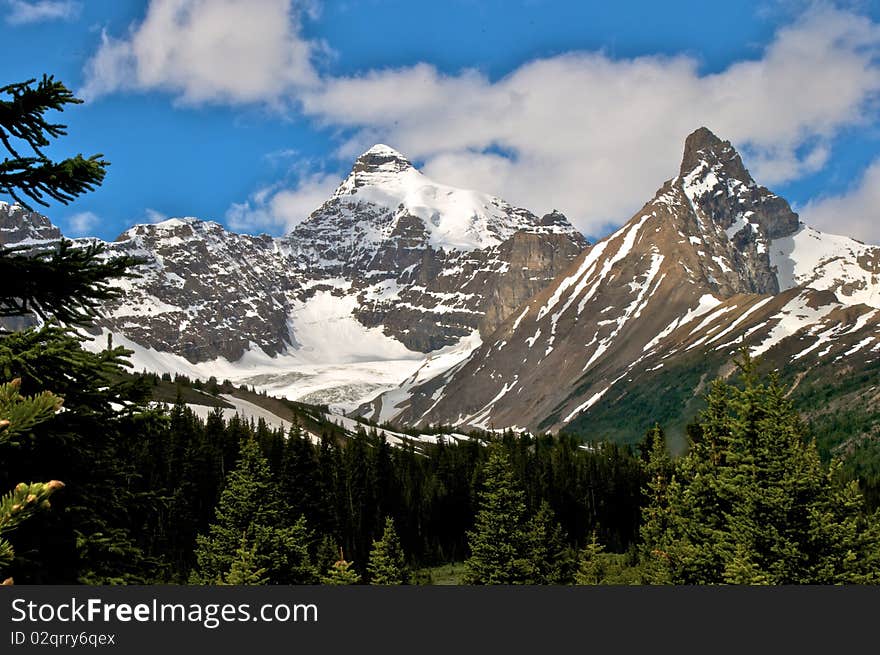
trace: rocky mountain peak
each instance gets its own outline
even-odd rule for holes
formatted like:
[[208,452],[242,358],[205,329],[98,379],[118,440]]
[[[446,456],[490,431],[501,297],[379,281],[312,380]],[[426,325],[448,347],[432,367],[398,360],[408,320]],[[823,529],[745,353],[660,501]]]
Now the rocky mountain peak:
[[561,212],[555,209],[554,209],[540,218],[540,225],[545,226],[569,226],[570,224],[566,216]]
[[778,279],[769,257],[770,243],[775,239],[793,234],[799,228],[799,219],[785,200],[755,182],[737,151],[729,141],[723,141],[704,126],[687,137],[679,175],[671,182],[680,200],[682,222],[678,228],[695,244],[705,264],[702,268],[714,291],[726,296],[732,293],[777,293],[779,289]]
[[[729,141],[723,141],[704,126],[687,136],[678,181],[697,212],[728,233],[732,237],[752,223],[752,231],[760,231],[765,238],[772,239],[791,234],[799,227],[798,216],[791,209],[787,202],[764,187],[758,185],[744,165],[741,156]],[[734,232],[728,231],[735,225],[738,229]]]
[[13,244],[31,241],[39,241],[60,239],[62,235],[60,230],[45,216],[36,212],[29,211],[20,205],[0,202],[0,245]]
[[376,144],[361,155],[354,163],[353,170],[360,172],[373,172],[377,171],[390,172],[399,172],[413,167],[411,162],[403,155],[393,148],[384,144]]
[[707,159],[718,159],[719,155],[732,148],[730,143],[722,140],[706,127],[700,127],[686,137],[680,170],[680,174],[683,176],[697,168],[701,162]]
[[744,165],[739,154],[730,141],[722,140],[705,127],[701,127],[686,138],[680,172],[680,177],[684,179],[704,179],[710,174],[720,178],[735,180],[750,188],[755,187],[756,183]]
[[337,189],[333,197],[340,197],[355,194],[364,187],[398,187],[402,182],[401,178],[421,178],[422,176],[405,156],[389,146],[382,144],[376,144],[356,159],[350,173]]

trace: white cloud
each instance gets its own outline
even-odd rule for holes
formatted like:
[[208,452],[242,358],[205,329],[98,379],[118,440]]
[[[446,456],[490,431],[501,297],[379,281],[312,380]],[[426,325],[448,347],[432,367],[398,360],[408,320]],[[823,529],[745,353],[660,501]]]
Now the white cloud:
[[355,129],[352,138],[340,148],[340,156],[352,157],[376,141],[386,142],[425,164],[426,173],[439,181],[491,192],[538,212],[559,208],[588,234],[601,234],[609,224],[624,221],[667,179],[675,175],[685,135],[703,124],[741,148],[758,181],[776,185],[820,169],[828,158],[831,142],[839,129],[871,121],[880,89],[880,26],[854,14],[824,7],[812,10],[778,32],[758,58],[735,63],[715,74],[701,74],[698,61],[686,56],[614,59],[597,52],[577,52],[527,63],[500,80],[490,80],[474,70],[447,76],[428,64],[367,72],[359,76],[326,80],[323,86],[302,95],[304,111],[326,126]]
[[226,221],[231,229],[243,231],[265,231],[271,234],[278,234],[287,232],[307,217],[326,200],[340,182],[338,176],[321,173],[301,176],[297,184],[291,189],[279,188],[279,186],[261,188],[249,197],[244,203],[235,203],[226,211]]
[[296,0],[150,0],[144,21],[131,26],[128,35],[118,39],[103,32],[101,47],[86,65],[86,83],[80,94],[89,99],[118,90],[164,90],[176,94],[185,103],[218,102],[241,103],[258,102],[277,103],[296,90],[315,84],[318,78],[311,63],[321,45],[304,39],[301,30],[302,14],[314,15],[316,3]]
[[157,210],[150,208],[146,208],[144,212],[144,216],[147,223],[159,223],[168,220],[169,216]]
[[76,17],[81,9],[81,4],[72,0],[6,0],[5,4],[10,8],[5,18],[6,22],[13,25],[26,24],[54,20],[67,20]]
[[69,216],[66,220],[67,228],[66,235],[74,237],[91,236],[94,230],[100,222],[100,218],[94,213],[90,211],[84,211]]
[[880,244],[880,158],[867,168],[860,179],[846,192],[840,195],[821,197],[811,201],[799,210],[801,219],[806,223],[824,231],[853,237],[869,243]]
[[[830,157],[835,136],[843,129],[875,123],[880,92],[880,26],[862,15],[816,3],[776,33],[761,53],[714,73],[702,72],[698,60],[689,56],[647,56],[619,60],[601,52],[574,52],[526,63],[496,81],[473,69],[447,75],[426,62],[400,68],[372,70],[350,77],[319,76],[312,62],[323,46],[303,36],[301,16],[316,14],[317,0],[150,0],[144,19],[121,38],[104,34],[102,45],[87,66],[85,96],[121,90],[167,90],[185,102],[256,103],[297,108],[316,123],[346,137],[336,155],[349,160],[376,142],[387,142],[424,165],[425,173],[441,182],[490,192],[540,213],[556,207],[589,235],[599,235],[626,219],[676,170],[685,136],[702,124],[736,145],[759,182],[774,186],[822,169]],[[327,177],[317,173],[289,191],[277,186],[230,208],[228,219],[238,228],[280,229],[303,219],[333,186]]]

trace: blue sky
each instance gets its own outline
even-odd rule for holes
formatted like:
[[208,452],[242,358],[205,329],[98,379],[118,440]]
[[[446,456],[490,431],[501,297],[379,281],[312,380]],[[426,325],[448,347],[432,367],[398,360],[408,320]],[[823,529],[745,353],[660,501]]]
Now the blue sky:
[[568,2],[545,0],[448,0],[444,2],[279,0],[0,0],[0,18],[5,24],[0,84],[51,72],[88,100],[63,115],[71,133],[51,149],[54,155],[102,152],[112,163],[104,186],[67,207],[54,205],[45,212],[71,236],[86,234],[112,239],[133,223],[187,214],[218,221],[238,231],[281,233],[303,218],[330,193],[359,153],[378,140],[400,149],[437,181],[488,191],[540,213],[558,207],[589,236],[601,236],[630,217],[677,168],[683,137],[702,124],[735,143],[758,180],[791,200],[807,222],[874,242],[880,241],[880,5],[872,2],[838,4],[801,2]]

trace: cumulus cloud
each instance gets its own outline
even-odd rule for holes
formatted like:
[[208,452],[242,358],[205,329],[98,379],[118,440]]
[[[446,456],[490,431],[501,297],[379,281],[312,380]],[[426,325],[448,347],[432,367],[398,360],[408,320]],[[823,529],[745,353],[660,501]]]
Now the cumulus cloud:
[[304,38],[301,21],[304,14],[314,14],[315,3],[296,0],[150,0],[144,20],[131,26],[128,34],[117,38],[104,31],[100,48],[85,66],[86,83],[80,94],[89,99],[118,90],[164,90],[176,94],[185,103],[219,102],[240,103],[262,102],[277,103],[297,90],[315,84],[318,79],[311,60],[321,46]]
[[[144,19],[119,38],[104,34],[102,45],[86,67],[87,97],[124,89],[169,91],[185,102],[247,103],[291,107],[343,139],[335,155],[348,161],[377,141],[389,143],[423,165],[425,172],[440,182],[487,191],[539,213],[555,208],[563,211],[587,235],[598,236],[625,220],[667,179],[675,175],[685,136],[703,124],[738,147],[757,180],[776,186],[822,169],[831,156],[834,139],[841,130],[876,122],[880,87],[880,26],[866,17],[825,4],[813,5],[780,29],[757,55],[708,74],[691,55],[614,58],[603,52],[574,52],[527,62],[500,79],[491,79],[475,69],[446,74],[429,63],[367,71],[348,77],[319,76],[313,61],[324,46],[303,36],[302,16],[316,11],[316,0],[150,0]],[[270,229],[294,224],[324,199],[316,195],[333,187],[326,176],[317,173],[290,190],[278,187],[230,207],[229,219],[241,230],[250,225]]]
[[354,128],[354,136],[340,148],[340,156],[351,157],[377,140],[391,143],[412,158],[423,161],[426,172],[442,182],[490,191],[540,213],[558,207],[588,234],[597,234],[629,217],[665,180],[675,175],[685,135],[703,124],[742,149],[747,164],[763,184],[778,184],[820,169],[828,158],[833,138],[840,129],[868,121],[880,91],[880,26],[861,16],[825,7],[812,10],[779,31],[757,59],[735,63],[719,73],[701,74],[697,60],[685,56],[614,59],[597,52],[576,52],[527,63],[496,82],[473,70],[447,76],[429,64],[367,72],[358,76],[331,79],[303,95],[303,110],[326,126]]
[[66,219],[67,229],[65,235],[75,237],[88,236],[92,235],[94,230],[100,224],[100,218],[94,213],[90,211],[83,211],[70,216]]
[[806,223],[821,230],[853,237],[868,243],[880,244],[880,158],[868,167],[861,178],[848,191],[843,194],[818,198],[806,204],[799,212],[802,220]]
[[72,0],[6,0],[5,4],[9,7],[5,18],[6,22],[13,25],[27,24],[55,20],[67,20],[76,17],[81,9],[81,4]]
[[283,188],[279,185],[263,188],[254,193],[245,202],[232,204],[226,213],[226,221],[231,229],[243,231],[262,231],[274,234],[286,233],[307,217],[326,200],[340,182],[338,176],[320,173],[301,176],[297,184],[290,188]]

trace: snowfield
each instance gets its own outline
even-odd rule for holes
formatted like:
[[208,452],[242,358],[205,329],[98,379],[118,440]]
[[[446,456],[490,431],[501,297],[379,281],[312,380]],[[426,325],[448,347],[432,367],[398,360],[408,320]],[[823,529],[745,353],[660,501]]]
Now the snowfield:
[[[459,344],[426,354],[410,350],[398,341],[383,334],[381,328],[365,328],[351,314],[357,301],[354,295],[336,296],[329,291],[319,291],[308,301],[297,306],[289,317],[290,329],[295,345],[282,354],[273,357],[254,346],[239,360],[231,362],[224,358],[193,364],[181,356],[144,347],[120,335],[113,335],[113,343],[133,351],[130,359],[133,370],[185,375],[203,380],[213,376],[222,381],[227,379],[235,385],[246,385],[275,396],[317,404],[329,404],[337,412],[351,411],[384,391],[399,391],[441,373],[467,357],[480,343],[477,333],[463,339]],[[96,352],[106,348],[108,332],[105,328],[98,336],[90,336],[84,347]],[[383,412],[378,421],[388,420],[388,412]]]

